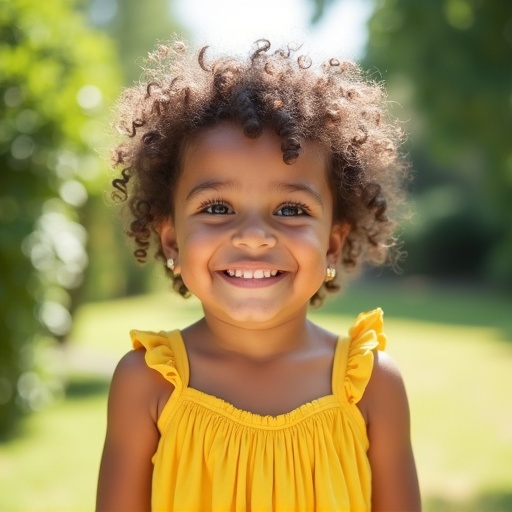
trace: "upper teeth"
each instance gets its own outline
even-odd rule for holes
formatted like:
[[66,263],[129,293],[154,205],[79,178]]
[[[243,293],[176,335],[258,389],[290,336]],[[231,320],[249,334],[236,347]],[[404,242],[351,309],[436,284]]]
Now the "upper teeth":
[[272,276],[276,276],[278,272],[277,270],[273,270],[263,269],[254,270],[228,269],[227,274],[232,277],[236,277],[248,279],[257,279],[268,278]]

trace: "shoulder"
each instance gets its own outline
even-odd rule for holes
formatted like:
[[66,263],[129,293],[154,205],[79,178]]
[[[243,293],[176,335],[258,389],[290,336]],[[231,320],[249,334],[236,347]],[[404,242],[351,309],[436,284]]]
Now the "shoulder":
[[378,350],[374,350],[374,360],[372,372],[368,384],[367,392],[371,394],[380,393],[381,390],[388,391],[398,391],[404,387],[403,379],[399,368],[394,359],[385,352]]
[[149,368],[145,360],[145,349],[136,349],[128,352],[121,358],[116,367],[113,375],[111,387],[111,392],[119,387],[126,391],[134,391],[141,392],[150,388],[153,382],[153,375],[154,371]]
[[396,413],[401,412],[400,416],[409,417],[408,402],[403,378],[399,369],[395,362],[389,355],[382,351],[376,350],[373,354],[373,368],[363,396],[358,405],[369,428],[374,424],[379,422],[386,418],[392,419]]
[[145,359],[146,351],[144,348],[136,348],[138,349],[131,350],[122,356],[117,365],[114,372],[114,379],[124,378],[128,375],[132,377],[137,376],[146,379],[151,375],[151,370],[147,364]]
[[144,348],[139,348],[128,352],[119,361],[114,372],[111,385],[109,401],[128,402],[131,408],[137,408],[140,410],[149,411],[152,420],[155,424],[158,419],[163,403],[165,403],[174,389],[171,383],[163,379],[162,375],[157,372],[148,365],[145,359],[146,352]]

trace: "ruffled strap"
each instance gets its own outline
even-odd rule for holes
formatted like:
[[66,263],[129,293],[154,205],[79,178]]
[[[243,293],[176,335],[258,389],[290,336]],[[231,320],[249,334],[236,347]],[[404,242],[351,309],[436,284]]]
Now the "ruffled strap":
[[349,336],[345,344],[345,366],[341,361],[339,366],[342,372],[345,367],[345,372],[343,382],[343,386],[346,400],[350,403],[357,403],[362,397],[371,376],[373,368],[375,350],[384,350],[386,346],[386,337],[383,332],[383,313],[382,309],[378,308],[370,312],[362,313],[358,316],[354,325],[349,331]]
[[181,335],[179,331],[165,332],[156,333],[148,331],[143,331],[131,330],[130,334],[132,341],[133,349],[145,348],[145,360],[148,366],[157,371],[167,380],[172,383],[176,390],[180,391],[183,387],[183,383],[188,381],[187,371],[180,362],[181,357]]

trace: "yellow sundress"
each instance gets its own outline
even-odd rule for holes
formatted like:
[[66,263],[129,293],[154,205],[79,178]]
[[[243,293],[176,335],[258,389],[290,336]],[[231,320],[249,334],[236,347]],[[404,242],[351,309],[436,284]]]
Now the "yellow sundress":
[[185,346],[179,331],[157,333],[138,331],[131,331],[133,348],[146,348],[145,359],[148,365],[173,384],[175,389],[159,417],[158,426],[161,436],[153,461],[152,510],[180,512],[237,511],[265,512],[362,511],[371,509],[371,472],[367,454],[369,444],[364,420],[356,405],[362,396],[373,369],[373,350],[385,348],[386,339],[382,331],[382,310],[376,310],[359,315],[348,336],[339,338],[335,352],[332,380],[332,394],[307,403],[288,413],[276,416],[263,416],[242,410],[216,397],[188,387],[189,369]]

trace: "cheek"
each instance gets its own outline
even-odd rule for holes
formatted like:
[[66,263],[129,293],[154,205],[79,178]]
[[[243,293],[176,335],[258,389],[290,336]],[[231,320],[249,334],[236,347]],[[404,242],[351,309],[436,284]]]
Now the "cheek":
[[328,233],[320,226],[312,226],[305,229],[301,230],[294,233],[292,244],[303,249],[304,250],[310,252],[312,257],[316,256],[321,257],[325,256],[328,247],[329,239]]
[[178,241],[178,245],[180,256],[181,264],[185,266],[189,263],[202,261],[203,263],[209,260],[219,245],[221,237],[213,230],[198,228],[191,226],[182,234]]

